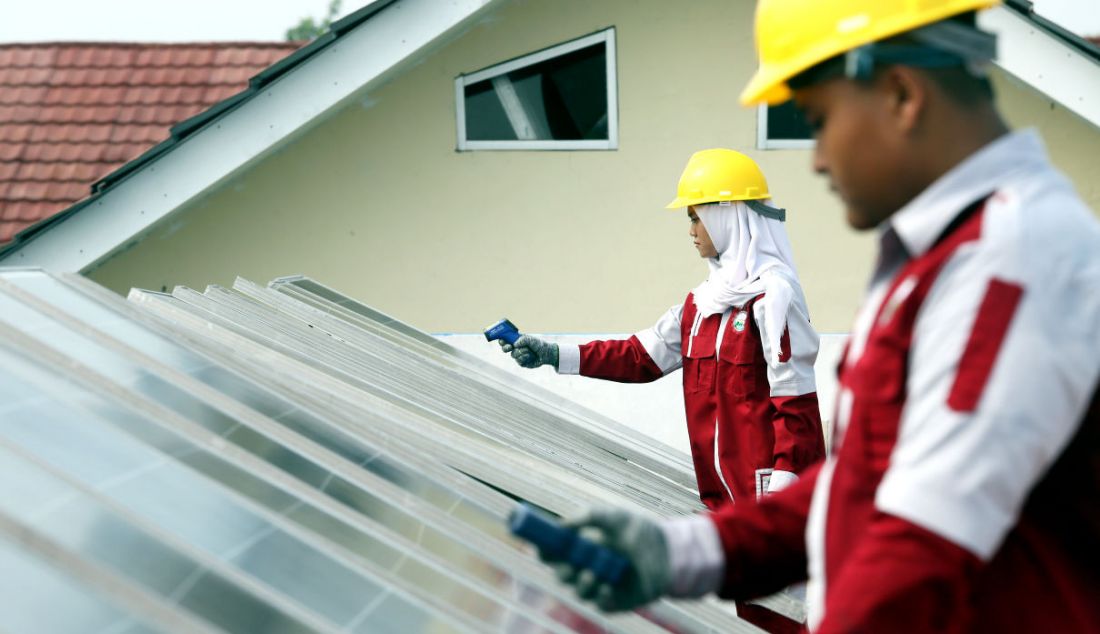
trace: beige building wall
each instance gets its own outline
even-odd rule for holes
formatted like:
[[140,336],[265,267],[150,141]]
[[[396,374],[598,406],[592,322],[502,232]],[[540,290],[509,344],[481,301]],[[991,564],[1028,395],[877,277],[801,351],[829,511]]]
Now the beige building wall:
[[[151,289],[231,283],[236,274],[258,281],[293,273],[307,274],[421,328],[435,332],[475,332],[504,315],[529,332],[630,332],[647,326],[705,276],[706,268],[692,249],[683,212],[664,211],[686,159],[694,150],[723,145],[745,151],[760,162],[778,204],[788,208],[788,227],[815,324],[823,333],[847,331],[873,258],[872,236],[854,234],[844,225],[840,207],[810,170],[808,151],[756,151],[756,112],[738,107],[736,95],[753,70],[750,0],[699,0],[689,3],[625,0],[516,1],[500,7],[465,34],[381,88],[362,95],[304,135],[187,208],[142,241],[104,263],[89,276],[123,294],[132,286]],[[617,151],[455,151],[454,77],[611,26],[616,27],[621,144]],[[1055,147],[1055,159],[1071,173],[1096,208],[1100,167],[1088,158],[1100,137],[1098,131],[1025,87],[998,80],[1014,124],[1038,124]]]
[[1095,213],[1100,212],[1100,163],[1097,159],[1100,148],[1100,129],[1054,102],[1053,100],[1024,83],[1005,73],[995,73],[994,85],[998,95],[998,102],[1009,124],[1015,128],[1033,127],[1038,129],[1044,140],[1052,160],[1074,183],[1081,196]]

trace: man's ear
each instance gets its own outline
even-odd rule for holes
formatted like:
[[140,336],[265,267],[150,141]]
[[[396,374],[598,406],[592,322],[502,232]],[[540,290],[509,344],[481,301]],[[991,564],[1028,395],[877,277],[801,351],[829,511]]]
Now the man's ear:
[[886,68],[879,76],[878,84],[884,94],[890,114],[898,130],[907,135],[918,127],[928,105],[930,89],[928,78],[918,70],[904,66],[897,65]]

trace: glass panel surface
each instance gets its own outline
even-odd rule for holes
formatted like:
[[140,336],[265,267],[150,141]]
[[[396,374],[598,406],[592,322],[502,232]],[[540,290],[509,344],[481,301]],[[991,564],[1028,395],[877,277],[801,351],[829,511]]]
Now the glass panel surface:
[[[451,346],[308,278],[280,278],[271,284],[272,289],[324,314],[326,319],[318,318],[310,324],[316,327],[339,321],[359,332],[361,337],[369,334],[390,341],[412,355],[444,365],[471,380],[480,381],[492,389],[496,399],[525,401],[529,406],[535,406],[557,419],[557,428],[578,427],[580,434],[612,454],[623,456],[665,478],[689,488],[689,498],[695,499],[693,467],[688,455],[652,441],[637,431],[564,399],[545,389],[517,379],[515,375],[503,371]],[[251,286],[239,278],[233,287],[252,296]]]
[[[35,521],[50,537],[161,594],[203,613],[221,626],[234,631],[261,631],[257,624],[279,621],[279,631],[309,631],[238,588],[224,576],[226,571],[258,582],[300,605],[305,610],[336,624],[363,618],[363,606],[393,593],[378,582],[245,506],[216,484],[199,477],[169,457],[147,448],[89,415],[63,406],[56,401],[24,401],[20,410],[11,412],[0,424],[0,444],[19,450],[17,455],[0,446],[0,510]],[[410,613],[424,611],[405,599],[405,609]],[[14,380],[3,382],[6,387],[29,388]],[[210,572],[211,561],[223,570],[220,575]],[[288,508],[300,504],[287,497]],[[123,409],[116,416],[132,416]]]
[[205,297],[184,296],[186,301],[213,314],[227,315],[248,312],[264,316],[248,326],[260,340],[277,341],[298,358],[321,361],[321,370],[360,389],[367,390],[461,435],[473,438],[491,438],[568,470],[596,480],[643,505],[671,512],[693,510],[700,504],[689,490],[646,472],[599,449],[591,432],[575,428],[563,429],[559,418],[520,399],[503,394],[465,376],[434,364],[420,362],[400,348],[377,337],[362,339],[336,339],[315,328],[302,330],[300,321],[270,310],[220,289],[210,289]]
[[[176,538],[226,560],[333,621],[343,624],[355,616],[376,589],[364,587],[359,575],[336,564],[336,560],[267,524],[263,519],[238,508],[215,487],[183,470],[180,463],[196,468],[270,509],[336,542],[368,561],[409,580],[407,586],[452,605],[454,609],[493,622],[504,620],[540,629],[526,616],[496,603],[489,591],[518,590],[538,596],[546,592],[509,574],[508,567],[492,563],[471,544],[459,543],[444,531],[427,526],[394,504],[329,475],[316,484],[324,488],[333,483],[345,498],[355,499],[360,512],[367,513],[399,534],[406,530],[416,541],[407,545],[452,563],[465,572],[459,577],[424,561],[398,544],[382,540],[324,514],[290,494],[185,441],[165,442],[165,432],[125,409],[114,410],[90,397],[80,399],[88,410],[103,412],[103,419],[140,439],[151,438],[159,449],[171,449],[171,455],[142,451],[127,437],[87,420],[78,424],[52,414],[56,406],[48,401],[24,408],[21,414],[40,423],[33,426],[11,425],[1,433],[60,468],[68,469],[71,476],[107,493],[115,501]],[[303,570],[316,583],[303,587],[297,577],[277,576],[289,564]],[[574,620],[584,620],[574,608],[561,604],[553,614],[564,613]],[[469,586],[470,575],[478,577],[481,590]],[[490,525],[499,532],[504,526],[498,517]],[[506,549],[496,548],[498,557],[508,557]],[[216,524],[209,523],[211,517],[220,518]],[[102,359],[89,357],[90,364]],[[273,446],[284,455],[291,453]]]
[[607,617],[578,602],[526,548],[507,535],[503,520],[515,497],[539,500],[559,514],[594,503],[641,506],[659,514],[688,512],[699,504],[692,491],[634,459],[682,477],[663,456],[622,432],[605,435],[581,425],[574,411],[517,393],[420,332],[335,293],[323,298],[294,284],[296,296],[239,281],[236,290],[212,288],[204,295],[181,288],[175,297],[137,293],[128,303],[80,278],[0,271],[0,510],[18,516],[83,557],[230,631],[622,631],[747,631],[743,623],[708,604],[656,604],[648,621],[635,614]]
[[[280,632],[307,632],[312,630],[208,569],[200,562],[159,539],[155,534],[137,527],[118,513],[21,455],[0,446],[0,511],[28,519],[47,537],[96,564],[228,631],[251,632],[268,625]],[[23,496],[12,495],[14,490],[24,487],[44,495],[36,500]],[[20,611],[24,619],[41,617],[46,610],[37,608]]]
[[[141,352],[172,368],[188,372],[190,377],[279,422],[290,429],[359,465],[367,465],[372,472],[405,486],[414,486],[424,490],[424,496],[435,500],[441,507],[450,509],[464,503],[453,491],[425,479],[414,470],[404,469],[362,442],[362,438],[321,419],[270,390],[264,389],[221,366],[213,365],[206,359],[133,323],[118,319],[111,311],[47,279],[50,284],[49,302],[53,305],[79,311],[93,327],[121,341],[140,341],[144,347]],[[266,443],[252,430],[200,403],[195,403],[193,396],[156,377],[144,376],[142,380],[125,383],[134,389],[156,387],[156,400],[191,418],[201,420],[208,429],[258,453],[271,455],[277,452],[270,441]],[[114,364],[129,365],[135,374],[146,371],[102,349],[95,349],[93,355],[85,355],[94,365],[109,360]],[[294,470],[306,480],[319,483],[329,476],[329,471],[298,462]],[[72,342],[64,337],[56,340],[66,345]],[[293,456],[277,456],[273,459],[291,460]],[[125,381],[128,376],[107,375]],[[311,469],[316,470],[313,476],[305,476]],[[16,316],[16,321],[25,318],[23,314]]]
[[12,634],[70,633],[79,634],[90,632],[124,632],[133,634],[154,631],[112,604],[95,592],[26,552],[17,545],[0,538],[0,596],[7,608],[0,610],[0,631]]

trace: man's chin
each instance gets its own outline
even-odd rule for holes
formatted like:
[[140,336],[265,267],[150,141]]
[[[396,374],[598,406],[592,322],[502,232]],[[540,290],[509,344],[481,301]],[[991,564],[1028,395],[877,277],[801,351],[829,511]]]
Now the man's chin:
[[849,226],[857,231],[864,231],[875,228],[879,222],[872,220],[872,215],[851,206],[846,206],[846,219]]

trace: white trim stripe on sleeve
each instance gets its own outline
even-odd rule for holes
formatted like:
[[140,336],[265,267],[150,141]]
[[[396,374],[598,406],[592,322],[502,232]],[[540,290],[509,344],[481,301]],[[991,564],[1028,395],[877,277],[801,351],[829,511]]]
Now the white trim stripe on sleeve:
[[565,375],[575,375],[580,373],[580,357],[579,346],[574,344],[559,344],[559,355],[557,373]]

